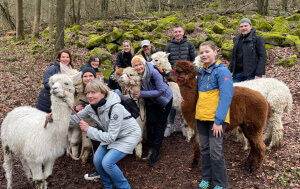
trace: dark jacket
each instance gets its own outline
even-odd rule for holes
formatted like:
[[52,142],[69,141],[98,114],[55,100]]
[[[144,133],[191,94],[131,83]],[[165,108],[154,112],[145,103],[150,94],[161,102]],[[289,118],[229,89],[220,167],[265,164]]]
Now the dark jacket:
[[43,83],[44,87],[42,89],[39,95],[38,100],[36,104],[36,108],[47,113],[50,113],[51,111],[51,106],[50,91],[50,87],[48,83],[49,82],[49,78],[55,74],[60,72],[60,63],[61,62],[57,61],[53,63],[49,66],[49,68],[44,72]]
[[131,61],[133,57],[134,56],[130,53],[125,53],[119,52],[117,55],[116,60],[116,64],[117,66],[122,68],[131,67],[132,65],[131,66]]
[[[265,74],[265,70],[266,54],[265,44],[263,38],[255,33],[255,28],[252,28],[248,37],[243,40],[242,45],[242,58],[243,74],[246,76],[258,76],[260,77]],[[233,39],[234,45],[234,47],[232,53],[232,57],[230,62],[229,69],[232,73],[234,76],[237,63],[237,48],[240,38],[242,38],[242,34]]]
[[89,67],[93,68],[94,69],[96,73],[101,71],[97,68],[96,69],[92,67],[90,63],[85,63],[87,64],[83,65],[79,71],[82,71],[84,68]]
[[174,37],[171,42],[166,46],[165,51],[166,53],[170,53],[169,57],[169,61],[173,67],[176,61],[183,60],[192,62],[195,60],[196,54],[196,50],[194,46],[191,42],[187,40],[186,36],[184,36],[182,40],[179,42],[176,41]]
[[[159,51],[161,51],[161,49],[159,48],[157,48],[153,46],[151,46],[150,54],[152,55],[153,54]],[[147,59],[147,58],[144,51],[141,51],[141,55],[143,56],[146,61],[151,62],[152,59],[150,58],[151,59]]]

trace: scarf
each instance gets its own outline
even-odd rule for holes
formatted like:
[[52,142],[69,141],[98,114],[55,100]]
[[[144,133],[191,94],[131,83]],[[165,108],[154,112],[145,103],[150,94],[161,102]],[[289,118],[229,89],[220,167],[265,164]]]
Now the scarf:
[[142,78],[142,89],[147,90],[148,90],[148,86],[147,85],[148,81],[150,81],[150,77],[151,77],[150,71],[147,63],[145,63],[145,68]]
[[65,73],[70,70],[72,69],[71,65],[68,65],[68,66],[60,62],[60,71],[61,73]]

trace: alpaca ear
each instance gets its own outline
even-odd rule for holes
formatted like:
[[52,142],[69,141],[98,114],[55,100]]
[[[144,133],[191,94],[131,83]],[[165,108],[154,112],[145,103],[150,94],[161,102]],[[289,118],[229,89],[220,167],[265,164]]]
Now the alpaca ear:
[[170,54],[171,53],[166,53],[164,56],[164,58],[168,58],[168,57]]
[[75,81],[77,81],[80,77],[81,79],[82,72],[80,72],[76,73],[76,74],[71,76],[72,80]]

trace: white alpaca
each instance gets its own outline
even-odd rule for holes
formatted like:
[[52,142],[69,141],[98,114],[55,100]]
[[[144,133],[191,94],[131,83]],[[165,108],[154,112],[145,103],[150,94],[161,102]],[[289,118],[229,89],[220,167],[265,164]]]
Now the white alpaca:
[[[268,121],[264,133],[264,140],[267,145],[269,150],[273,147],[279,147],[283,145],[283,126],[281,120],[281,118],[284,112],[287,113],[291,110],[292,106],[292,96],[288,87],[282,82],[276,79],[272,78],[263,78],[259,79],[251,80],[233,84],[235,86],[239,86],[246,87],[259,92],[264,96],[270,105],[272,110],[272,115]],[[247,149],[247,141],[243,135],[240,135],[241,132],[235,131],[235,135],[236,134],[243,140],[241,140],[244,146],[244,149]]]
[[7,184],[7,188],[12,188],[12,154],[13,154],[19,157],[21,161],[27,177],[29,180],[33,180],[38,188],[47,188],[47,179],[52,173],[53,166],[56,159],[64,154],[67,146],[66,136],[67,136],[71,111],[68,106],[72,106],[74,101],[74,89],[72,80],[67,74],[56,74],[49,79],[52,106],[51,107],[53,115],[53,122],[49,123],[45,129],[44,126],[47,113],[43,112],[32,107],[26,106],[19,107],[8,113],[3,122],[1,128],[1,136],[2,148],[4,152],[4,162],[3,166],[6,173]]
[[196,70],[198,70],[203,66],[203,62],[201,60],[199,55],[197,56],[196,56],[194,61],[193,64]]

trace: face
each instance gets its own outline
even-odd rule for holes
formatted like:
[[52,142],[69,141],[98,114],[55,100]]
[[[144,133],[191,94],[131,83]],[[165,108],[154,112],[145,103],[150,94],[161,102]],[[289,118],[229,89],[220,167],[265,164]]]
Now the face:
[[128,52],[126,53],[130,52],[131,48],[130,44],[126,42],[124,43],[123,44],[123,48],[124,52]]
[[240,24],[239,30],[241,34],[246,35],[249,33],[250,33],[252,27],[249,23],[245,22],[244,22]]
[[144,52],[145,53],[150,53],[151,47],[151,45],[148,46],[146,45],[142,47],[142,49]]
[[61,56],[59,60],[61,63],[68,66],[70,62],[70,57],[68,53],[63,52],[62,51]]
[[137,71],[138,74],[141,75],[143,74],[145,69],[145,65],[141,62],[135,62],[132,64],[132,68],[133,67],[135,71]]
[[100,92],[91,91],[86,93],[86,97],[88,101],[91,105],[97,105],[100,101],[101,100],[105,97],[105,94],[104,94]]
[[94,79],[95,79],[94,75],[90,72],[86,72],[86,74],[85,72],[82,78],[82,81],[84,85],[85,85]]
[[208,66],[213,63],[216,60],[217,52],[218,51],[214,51],[210,46],[206,45],[205,46],[201,46],[199,51],[200,53],[200,57],[202,62]]
[[91,61],[91,66],[94,68],[98,68],[99,64],[100,63],[99,58],[95,58],[95,60]]
[[173,35],[176,41],[181,41],[183,37],[184,33],[183,28],[179,27],[178,28],[174,28],[173,31]]

